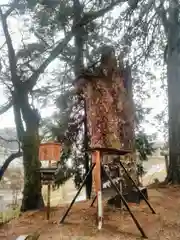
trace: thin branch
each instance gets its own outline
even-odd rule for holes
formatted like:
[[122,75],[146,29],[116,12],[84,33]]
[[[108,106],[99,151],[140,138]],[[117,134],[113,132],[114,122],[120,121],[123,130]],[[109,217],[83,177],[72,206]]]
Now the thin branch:
[[9,64],[10,66],[11,78],[14,85],[17,85],[18,81],[17,83],[17,74],[16,69],[17,71],[15,51],[14,50],[11,37],[8,29],[7,21],[5,16],[2,12],[2,10],[0,7],[0,15],[2,22],[2,26],[4,33],[7,45],[8,51]]
[[0,140],[2,140],[6,142],[10,142],[8,143],[12,142],[10,143],[15,142],[20,142],[16,139],[7,139],[1,136],[0,135]]
[[168,32],[169,24],[169,23],[166,13],[167,13],[164,7],[164,1],[162,0],[160,1],[160,5],[157,7],[155,6],[156,13],[158,14],[161,20],[164,27],[165,33],[167,37]]
[[5,112],[9,110],[12,106],[12,100],[11,100],[5,104],[4,105],[0,107],[0,115],[4,114]]
[[1,51],[6,44],[6,41],[1,45],[0,49]]
[[108,12],[112,10],[114,10],[112,9],[118,5],[118,4],[126,2],[126,0],[115,0],[117,1],[112,1],[107,7],[103,8],[98,11],[96,11],[89,13],[84,14],[84,18],[83,16],[79,24],[77,24],[77,26],[80,25],[79,26],[83,25],[81,26],[88,24],[89,22],[94,20],[100,17],[101,17]]
[[9,165],[13,160],[22,156],[23,154],[23,153],[19,151],[15,153],[13,153],[7,158],[3,164],[0,169],[0,181],[1,181],[3,176]]
[[0,135],[0,140],[5,141],[3,142],[11,143],[16,142],[18,145],[19,152],[20,152],[21,146],[20,141],[19,141],[16,139],[7,139],[1,136]]
[[0,8],[3,7],[9,7],[9,9],[4,13],[4,17],[7,18],[15,9],[17,7],[20,0],[13,0],[15,1],[10,4],[2,4],[1,3]]
[[25,86],[28,91],[31,91],[35,85],[41,73],[43,73],[48,66],[63,50],[65,46],[66,46],[73,36],[73,31],[70,31],[64,40],[63,40],[54,48],[49,56],[42,64],[32,75],[29,79],[29,80],[24,83]]

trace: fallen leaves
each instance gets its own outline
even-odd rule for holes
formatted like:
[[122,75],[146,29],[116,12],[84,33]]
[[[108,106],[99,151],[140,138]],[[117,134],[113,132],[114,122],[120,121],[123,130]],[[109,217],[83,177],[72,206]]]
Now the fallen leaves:
[[[100,231],[97,230],[96,219],[96,207],[90,207],[90,201],[80,203],[76,203],[70,211],[64,224],[59,224],[61,218],[68,206],[61,206],[51,209],[51,217],[49,221],[46,220],[46,212],[44,211],[29,212],[24,214],[17,219],[12,220],[10,223],[1,226],[0,231],[1,240],[14,240],[18,235],[31,234],[36,231],[40,232],[40,236],[39,240],[53,239],[54,240],[87,240],[109,240],[110,238],[114,240],[118,239],[125,240],[134,240],[142,238],[139,232],[127,211],[123,211],[110,208],[104,202],[104,208],[103,229]],[[144,202],[139,205],[131,205],[130,207],[150,240],[162,240],[167,239],[180,240],[180,231],[179,233],[180,225],[180,190],[179,192],[180,187],[173,188],[171,187],[160,189],[157,190],[153,189],[149,190],[150,200],[157,213],[156,215],[152,214],[150,210]]]

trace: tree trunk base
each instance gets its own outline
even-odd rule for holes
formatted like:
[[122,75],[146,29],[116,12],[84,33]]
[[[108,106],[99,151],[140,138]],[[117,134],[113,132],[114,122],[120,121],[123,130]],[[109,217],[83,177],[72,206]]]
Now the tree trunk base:
[[36,132],[29,131],[26,136],[23,140],[23,155],[24,175],[24,182],[23,197],[22,201],[21,210],[23,212],[30,210],[36,210],[42,208],[44,205],[44,203],[41,191],[41,181],[40,174],[38,171],[40,167],[40,162],[38,158],[39,139],[38,138],[37,130],[34,131]]
[[23,212],[29,211],[32,210],[36,210],[44,208],[45,204],[44,206],[44,201],[42,195],[37,195],[39,196],[32,196],[27,198],[25,197],[23,198],[20,211]]
[[171,167],[173,166],[169,166],[167,177],[166,176],[165,183],[168,184],[179,185],[180,183],[180,168],[179,170],[177,166],[174,170],[174,168]]

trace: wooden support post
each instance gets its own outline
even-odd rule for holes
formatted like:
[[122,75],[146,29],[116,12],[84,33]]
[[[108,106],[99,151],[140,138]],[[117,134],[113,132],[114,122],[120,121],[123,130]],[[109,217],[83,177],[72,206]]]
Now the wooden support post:
[[101,180],[101,156],[100,151],[95,151],[93,154],[93,161],[96,165],[94,171],[94,176],[96,192],[97,200],[97,211],[98,229],[100,230],[102,227],[102,220],[103,216],[102,205],[102,197]]
[[51,187],[50,183],[48,183],[47,188],[47,220],[51,219],[50,218],[50,195]]
[[[51,183],[49,182],[47,186],[47,220],[51,219],[50,218],[50,205],[51,191]],[[49,166],[48,166],[50,169],[51,165],[51,161],[49,161]]]

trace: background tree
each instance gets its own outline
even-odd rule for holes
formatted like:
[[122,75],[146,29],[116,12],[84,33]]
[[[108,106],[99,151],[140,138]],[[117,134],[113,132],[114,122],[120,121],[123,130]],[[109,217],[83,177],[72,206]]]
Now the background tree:
[[179,116],[179,111],[178,111],[180,103],[178,94],[179,84],[180,83],[179,78],[180,73],[179,68],[179,18],[179,7],[180,3],[178,0],[166,1],[167,0],[154,1],[148,0],[150,1],[138,1],[138,3],[134,9],[127,7],[121,15],[118,21],[126,19],[126,34],[124,34],[124,40],[129,47],[136,46],[138,56],[143,60],[151,59],[157,67],[159,65],[163,69],[164,63],[167,67],[167,85],[168,107],[168,114],[169,150],[170,164],[167,179],[168,182],[176,183],[180,183],[179,150],[179,133],[180,129]]

